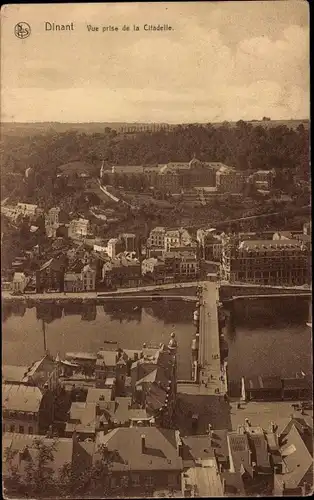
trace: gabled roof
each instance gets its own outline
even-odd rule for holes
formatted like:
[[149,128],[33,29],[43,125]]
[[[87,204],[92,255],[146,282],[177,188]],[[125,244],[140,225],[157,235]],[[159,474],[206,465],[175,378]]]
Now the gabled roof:
[[[115,452],[115,456],[112,463],[112,469],[115,471],[154,471],[161,470],[166,471],[177,470],[182,470],[182,460],[178,455],[176,447],[165,436],[157,427],[130,427],[128,428],[117,428],[105,435],[100,432],[96,439],[96,444],[104,444],[109,452]],[[145,447],[142,452],[142,435],[145,435]],[[100,457],[96,453],[94,457],[95,461]]]
[[104,362],[106,366],[114,367],[117,363],[117,352],[115,351],[111,351],[101,350],[96,354],[100,357],[97,360],[97,364],[102,364],[100,363]]
[[242,494],[244,497],[245,493],[245,490],[242,476],[240,472],[236,472],[234,473],[227,471],[222,472],[222,477],[225,481],[225,496],[228,496],[228,494],[238,496]]
[[228,444],[229,448],[230,460],[232,459],[236,473],[240,471],[242,465],[247,473],[248,472],[252,477],[252,467],[250,459],[250,450],[248,438],[246,434],[240,434],[236,432],[229,432],[227,436]]
[[2,409],[12,411],[38,412],[42,401],[43,395],[39,388],[37,387],[20,384],[2,384]]
[[257,467],[264,470],[270,468],[270,462],[268,453],[268,449],[267,440],[263,430],[259,427],[247,427],[247,431],[249,439],[250,448],[252,452],[252,460],[256,462]]
[[15,382],[22,381],[29,367],[25,366],[4,365],[2,365],[2,380],[8,382],[13,381]]
[[304,477],[313,466],[313,459],[302,439],[295,425],[293,425],[284,440],[284,443],[281,447],[280,452],[283,459],[283,473],[279,476],[283,479],[286,488],[291,489],[299,487]]
[[40,271],[50,268],[55,271],[60,271],[64,270],[64,263],[62,259],[51,258],[51,259],[44,264],[40,269]]
[[[14,433],[4,433],[3,438],[3,451],[10,448],[10,451],[22,452],[24,456],[24,460],[20,461],[20,456],[18,452],[14,457],[12,464],[17,466],[20,472],[24,473],[27,460],[35,460],[38,452],[34,444],[34,440],[39,440],[48,446],[55,443],[55,449],[53,452],[53,460],[48,465],[53,471],[53,473],[58,474],[61,467],[66,463],[72,463],[73,451],[73,442],[72,438],[59,438],[55,439],[47,438],[41,435],[40,436]],[[7,461],[3,453],[4,473],[6,468]]]

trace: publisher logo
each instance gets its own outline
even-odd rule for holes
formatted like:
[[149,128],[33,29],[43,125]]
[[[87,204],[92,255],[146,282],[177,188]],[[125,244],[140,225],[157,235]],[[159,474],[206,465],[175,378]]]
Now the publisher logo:
[[31,33],[31,28],[29,24],[25,22],[20,22],[14,26],[14,33],[18,38],[23,39],[27,38]]

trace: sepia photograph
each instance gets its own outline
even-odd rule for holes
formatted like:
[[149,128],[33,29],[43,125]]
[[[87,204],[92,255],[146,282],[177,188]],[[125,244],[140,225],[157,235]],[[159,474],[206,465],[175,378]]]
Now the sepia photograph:
[[306,0],[26,4],[4,5],[1,10],[1,178],[2,444],[2,490],[4,499],[24,500],[313,496],[314,491],[313,442],[312,275],[310,128],[310,49],[309,4]]

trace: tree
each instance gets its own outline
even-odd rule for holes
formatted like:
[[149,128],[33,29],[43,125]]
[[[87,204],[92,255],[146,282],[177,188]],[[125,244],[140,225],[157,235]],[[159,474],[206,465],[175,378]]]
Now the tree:
[[6,452],[6,458],[8,465],[8,476],[5,482],[6,489],[13,493],[14,491],[24,496],[38,498],[46,498],[55,495],[57,491],[57,484],[54,475],[54,470],[52,466],[54,458],[54,452],[56,448],[56,441],[49,445],[45,444],[40,438],[34,438],[31,450],[27,448],[23,451],[25,463],[24,472],[21,472],[17,465],[12,464],[17,452],[16,450],[12,451],[9,448]]

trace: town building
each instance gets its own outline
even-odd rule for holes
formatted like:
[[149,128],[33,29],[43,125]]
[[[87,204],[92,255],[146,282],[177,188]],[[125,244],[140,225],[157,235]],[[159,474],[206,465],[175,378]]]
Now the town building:
[[[167,430],[167,433],[155,427],[132,427],[115,429],[106,434],[102,433],[97,434],[96,444],[101,450],[104,446],[112,458],[111,467],[111,474],[108,478],[112,492],[123,494],[127,490],[127,496],[136,496],[143,493],[150,497],[155,492],[162,491],[181,492],[181,478],[183,470],[182,460],[178,453],[175,437],[175,431]],[[94,457],[94,461],[100,456],[96,453]]]
[[68,236],[68,225],[69,220],[67,214],[59,207],[52,207],[45,216],[45,228],[47,237],[56,238],[58,235],[58,231],[60,227],[66,229],[66,236]]
[[302,285],[308,282],[309,278],[309,251],[304,243],[295,239],[291,240],[279,239],[281,240],[247,240],[240,242],[230,238],[225,238],[223,242],[222,251],[222,273],[223,279],[233,282],[250,282],[268,285]]
[[164,243],[164,248],[166,252],[169,252],[171,249],[181,247],[190,246],[192,243],[192,239],[190,235],[186,229],[180,228],[181,229],[173,230],[169,230],[165,232]]
[[271,376],[267,377],[261,376],[257,376],[248,378],[244,377],[241,382],[242,388],[242,395],[245,400],[265,401],[298,400],[307,400],[311,399],[312,389],[311,381],[309,377],[305,375],[301,375],[297,374],[295,377],[285,378],[278,376]]
[[241,193],[243,189],[245,180],[243,174],[236,171],[233,167],[222,166],[216,173],[216,184],[217,190],[221,192],[232,193]]
[[22,434],[5,432],[2,439],[3,459],[3,468],[2,470],[4,482],[4,486],[6,486],[6,481],[10,476],[10,469],[16,469],[18,474],[23,476],[24,481],[27,480],[27,465],[32,461],[38,461],[40,451],[39,442],[47,446],[52,449],[52,459],[49,466],[52,475],[55,480],[60,480],[60,472],[63,466],[71,465],[73,470],[79,475],[91,466],[95,443],[81,443],[77,440],[75,435],[71,438],[58,437],[58,438],[32,434]]
[[166,231],[164,227],[154,227],[156,228],[152,229],[147,240],[146,246],[147,250],[147,256],[148,258],[162,256],[164,252],[165,246],[165,237]]
[[107,253],[110,258],[113,259],[119,254],[124,251],[124,245],[123,241],[119,238],[112,238],[108,241],[107,248]]
[[53,258],[46,262],[36,273],[36,292],[39,293],[53,291],[64,292],[64,277],[66,265],[65,264],[65,259],[61,257]]
[[275,468],[273,496],[310,496],[313,491],[313,429],[302,419],[291,418],[287,425],[279,433],[277,430],[277,455],[280,457]]
[[153,349],[149,352],[143,351],[143,356],[132,364],[131,369],[131,380],[133,400],[138,403],[141,407],[146,409],[147,413],[156,419],[156,424],[166,428],[172,428],[176,399],[177,363],[176,359],[178,346],[173,332],[167,347],[163,344],[157,349]]
[[143,260],[141,264],[142,276],[147,279],[151,279],[154,283],[159,284],[164,283],[166,275],[166,269],[165,264],[163,260],[156,258],[152,257]]
[[86,238],[90,233],[91,235],[91,228],[89,220],[81,218],[77,219],[75,219],[71,221],[69,225],[68,234],[69,238],[78,239],[82,238]]
[[45,385],[42,390],[37,386],[15,383],[6,383],[2,385],[2,428],[3,432],[8,431],[14,433],[14,432],[32,434],[44,434],[53,422],[54,398],[52,391]]
[[26,288],[30,278],[26,276],[23,272],[15,272],[13,277],[12,284],[12,292],[15,292],[24,293],[25,288]]
[[222,250],[222,244],[221,239],[216,233],[216,229],[212,228],[207,230],[199,229],[197,231],[197,239],[199,251],[199,256],[203,259],[209,261],[221,262]]
[[19,202],[16,207],[17,211],[24,217],[27,216],[33,218],[38,216],[42,214],[43,210],[36,205],[34,204],[23,203]]
[[68,272],[64,274],[64,292],[68,293],[69,292],[81,292],[82,290],[83,285],[80,273]]
[[121,286],[135,287],[140,285],[142,280],[141,273],[141,265],[138,259],[132,257],[126,253],[122,253],[113,258],[108,262],[104,263],[102,270],[102,281],[104,285],[108,287],[116,286],[123,287]]
[[174,280],[195,279],[200,276],[200,268],[198,260],[194,252],[184,251],[172,251],[168,252],[165,252],[163,256],[163,261],[165,265],[165,280],[168,281]]
[[272,170],[259,170],[255,172],[254,172],[251,177],[253,183],[258,190],[269,191],[272,189],[274,183],[275,177],[275,172]]
[[83,291],[95,291],[96,277],[96,271],[88,264],[83,267],[81,272],[82,288]]
[[127,252],[135,252],[137,251],[136,244],[136,235],[132,233],[124,233],[120,235],[120,239],[123,241],[124,245],[124,246],[123,250]]
[[303,226],[303,234],[306,235],[311,236],[311,221],[304,223]]
[[38,387],[42,390],[45,388],[47,388],[51,391],[57,392],[60,387],[59,379],[61,371],[60,372],[61,367],[59,363],[47,352],[44,357],[39,360],[35,362],[29,367],[25,371],[22,382],[26,384],[31,385]]

